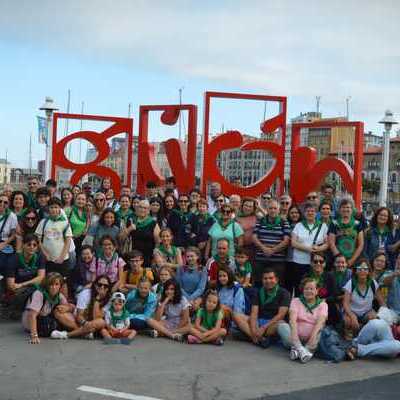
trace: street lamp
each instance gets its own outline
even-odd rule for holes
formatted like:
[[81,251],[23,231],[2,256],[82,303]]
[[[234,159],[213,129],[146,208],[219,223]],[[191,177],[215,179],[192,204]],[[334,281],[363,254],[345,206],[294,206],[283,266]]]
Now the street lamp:
[[50,177],[51,166],[52,156],[52,148],[53,144],[52,129],[53,113],[59,109],[54,105],[53,99],[50,97],[45,97],[45,103],[38,109],[44,110],[46,115],[47,121],[47,134],[46,147],[45,170],[45,181],[47,181]]
[[387,202],[388,181],[389,169],[389,161],[390,139],[390,132],[393,125],[399,123],[393,118],[393,114],[390,110],[386,110],[384,118],[378,123],[384,124],[385,133],[384,134],[383,162],[383,166],[382,170],[380,191],[379,202],[380,206],[386,206]]

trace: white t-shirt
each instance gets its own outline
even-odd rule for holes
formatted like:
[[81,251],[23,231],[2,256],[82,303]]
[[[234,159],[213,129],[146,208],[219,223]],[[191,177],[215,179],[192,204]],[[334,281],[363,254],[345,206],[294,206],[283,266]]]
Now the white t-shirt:
[[[35,233],[39,238],[42,242],[43,247],[46,249],[50,257],[49,261],[53,261],[57,259],[61,254],[63,249],[66,238],[70,237],[71,238],[73,237],[71,228],[69,224],[68,220],[62,221],[53,221],[50,219],[42,219],[36,229]],[[66,260],[70,257],[68,251],[63,259]],[[42,231],[44,226],[44,232]],[[42,236],[44,236],[43,241]]]
[[[349,280],[343,288],[349,293],[351,294],[351,298],[350,305],[352,311],[359,317],[360,317],[372,310],[373,301],[374,299],[374,295],[373,291],[371,287],[369,287],[365,298],[364,298],[358,294],[356,289],[352,290],[352,280]],[[375,293],[379,286],[378,283],[374,280],[373,282],[375,286]]]
[[90,303],[91,297],[91,293],[92,289],[91,288],[87,288],[83,290],[78,294],[77,299],[76,309],[82,310],[86,310]]
[[[292,232],[292,236],[296,239],[296,241],[303,245],[310,247],[313,245],[314,239],[317,233],[319,226],[315,226],[311,232],[306,229],[302,222],[298,222],[295,226]],[[309,265],[311,260],[311,253],[307,252],[294,248],[293,249],[293,262],[300,264]],[[320,245],[324,243],[327,240],[328,226],[323,222],[315,244]]]

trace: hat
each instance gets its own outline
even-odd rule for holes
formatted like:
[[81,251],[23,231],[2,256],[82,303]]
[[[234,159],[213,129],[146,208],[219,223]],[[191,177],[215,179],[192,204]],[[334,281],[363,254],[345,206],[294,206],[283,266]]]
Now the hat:
[[111,302],[114,302],[115,300],[119,300],[125,303],[126,301],[125,295],[123,293],[119,292],[115,292],[112,296],[111,298]]

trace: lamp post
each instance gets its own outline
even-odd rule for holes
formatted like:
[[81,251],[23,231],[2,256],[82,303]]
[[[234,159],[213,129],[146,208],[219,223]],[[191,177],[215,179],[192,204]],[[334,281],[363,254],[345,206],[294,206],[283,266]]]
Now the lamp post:
[[390,139],[390,132],[393,125],[399,123],[393,119],[393,114],[390,110],[386,110],[384,118],[378,123],[384,124],[385,133],[384,134],[383,162],[383,166],[382,170],[380,191],[379,202],[380,206],[386,206],[387,204],[388,181],[389,171],[389,161]]
[[50,97],[45,97],[45,103],[38,109],[44,110],[46,115],[47,121],[47,136],[46,147],[45,170],[45,182],[49,179],[51,174],[52,148],[53,144],[52,129],[53,113],[59,109],[54,105],[53,99]]

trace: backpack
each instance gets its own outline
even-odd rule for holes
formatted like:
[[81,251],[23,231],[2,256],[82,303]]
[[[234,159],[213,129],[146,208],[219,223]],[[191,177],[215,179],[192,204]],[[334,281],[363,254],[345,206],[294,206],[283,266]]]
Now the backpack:
[[[43,224],[42,232],[41,237],[41,243],[43,243],[44,239],[45,229],[47,224],[50,219],[51,218],[45,218],[45,220]],[[70,226],[69,222],[67,220],[67,224],[63,231],[63,236],[65,240],[65,235],[67,231],[69,226]]]

